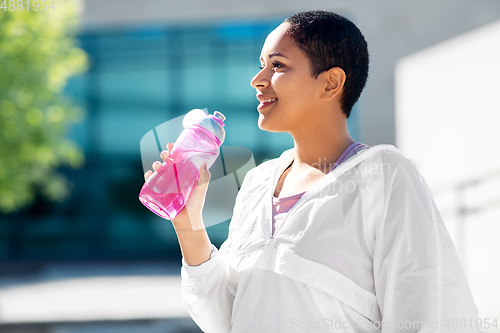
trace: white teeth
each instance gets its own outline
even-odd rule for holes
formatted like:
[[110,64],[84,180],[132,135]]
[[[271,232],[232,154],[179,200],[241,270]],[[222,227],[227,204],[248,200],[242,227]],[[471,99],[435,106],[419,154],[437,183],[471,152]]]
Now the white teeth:
[[268,102],[272,102],[276,100],[277,99],[266,99],[268,100],[264,100],[261,102],[267,103]]

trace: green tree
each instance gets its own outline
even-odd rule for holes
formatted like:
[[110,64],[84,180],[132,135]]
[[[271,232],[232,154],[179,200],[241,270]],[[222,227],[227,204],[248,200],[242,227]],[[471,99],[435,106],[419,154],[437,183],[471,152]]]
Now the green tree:
[[[68,78],[87,69],[87,57],[83,50],[76,46],[75,36],[78,18],[78,5],[76,1],[59,0],[54,2],[55,8],[35,11],[33,6],[42,2],[30,1],[31,8],[28,12],[26,2],[16,1],[15,10],[10,11],[8,0],[5,9],[0,9],[0,213],[9,213],[28,205],[33,201],[37,192],[52,201],[62,201],[69,193],[71,185],[65,177],[56,170],[61,166],[80,168],[84,162],[84,156],[76,144],[65,138],[68,126],[82,118],[83,111],[72,103],[70,99],[62,94]],[[24,2],[22,10],[16,5]]]

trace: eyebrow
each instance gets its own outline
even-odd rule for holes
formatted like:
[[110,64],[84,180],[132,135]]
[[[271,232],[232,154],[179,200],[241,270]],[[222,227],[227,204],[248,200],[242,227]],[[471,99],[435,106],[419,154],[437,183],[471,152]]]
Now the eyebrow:
[[[271,58],[276,56],[280,56],[288,59],[285,55],[279,52],[274,52],[267,55],[269,56],[267,57]],[[260,59],[262,60],[263,58],[261,57]]]
[[272,53],[271,53],[267,56],[270,58],[274,57],[275,56],[280,56],[286,58],[287,58],[286,56],[279,52],[274,52]]

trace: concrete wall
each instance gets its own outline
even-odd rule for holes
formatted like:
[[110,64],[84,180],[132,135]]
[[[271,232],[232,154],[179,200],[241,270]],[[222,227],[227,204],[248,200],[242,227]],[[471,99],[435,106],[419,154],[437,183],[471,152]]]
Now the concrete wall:
[[399,61],[396,72],[396,137],[404,154],[413,160],[433,191],[437,205],[458,251],[479,310],[480,318],[500,318],[500,267],[497,263],[500,250],[498,235],[500,231],[500,157],[497,146],[500,141],[500,103],[498,99],[500,68],[500,20],[406,57]]

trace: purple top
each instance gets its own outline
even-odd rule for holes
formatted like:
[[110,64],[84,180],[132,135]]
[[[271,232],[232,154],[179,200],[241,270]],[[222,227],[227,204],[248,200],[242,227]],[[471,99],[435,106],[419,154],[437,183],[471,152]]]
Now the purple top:
[[[273,196],[272,233],[274,235],[276,229],[276,225],[279,224],[294,205],[306,192],[305,190],[304,192],[296,194],[291,196],[285,197],[277,197]],[[331,172],[339,165],[360,151],[370,147],[358,142],[354,142],[346,148],[346,149],[340,156],[337,160],[332,167],[329,172]]]

